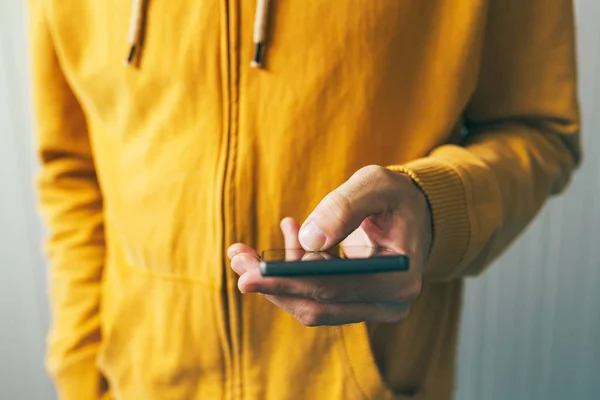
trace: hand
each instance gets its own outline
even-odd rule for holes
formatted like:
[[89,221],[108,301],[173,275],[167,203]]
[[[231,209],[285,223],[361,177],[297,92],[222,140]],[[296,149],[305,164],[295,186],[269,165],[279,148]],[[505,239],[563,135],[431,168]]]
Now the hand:
[[421,292],[422,274],[432,241],[431,217],[426,198],[408,175],[391,171],[382,167],[370,166],[361,169],[346,182],[325,197],[307,219],[301,228],[295,220],[287,218],[280,223],[287,249],[325,250],[343,241],[344,246],[369,245],[387,248],[410,257],[410,268],[407,272],[341,276],[279,278],[265,278],[260,275],[258,253],[245,244],[234,244],[229,248],[228,253],[233,270],[240,275],[238,286],[242,293],[259,293],[307,326],[338,325],[367,321],[389,323],[399,322],[407,317],[411,303]]

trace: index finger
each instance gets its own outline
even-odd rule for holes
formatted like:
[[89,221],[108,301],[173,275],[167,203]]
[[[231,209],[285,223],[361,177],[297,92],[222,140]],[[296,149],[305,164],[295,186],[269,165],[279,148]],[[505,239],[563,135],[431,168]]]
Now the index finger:
[[400,287],[401,273],[372,274],[358,275],[334,276],[280,278],[272,277],[262,277],[260,269],[250,269],[240,278],[239,287],[242,292],[255,292],[264,294],[290,296],[308,298],[324,303],[351,302],[369,302],[378,303],[395,302],[399,297],[396,292],[401,293]]

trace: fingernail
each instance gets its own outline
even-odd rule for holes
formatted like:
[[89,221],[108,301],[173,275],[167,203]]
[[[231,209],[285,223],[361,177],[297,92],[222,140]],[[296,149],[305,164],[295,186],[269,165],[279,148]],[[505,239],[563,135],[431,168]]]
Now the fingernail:
[[306,249],[312,251],[317,251],[322,249],[326,242],[327,238],[323,231],[318,227],[314,221],[310,221],[302,227],[299,233],[299,240],[301,245]]

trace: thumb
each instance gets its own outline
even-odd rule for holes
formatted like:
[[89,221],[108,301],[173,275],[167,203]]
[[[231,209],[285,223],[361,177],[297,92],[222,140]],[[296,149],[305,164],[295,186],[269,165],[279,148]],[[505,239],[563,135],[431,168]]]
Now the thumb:
[[347,236],[359,227],[367,217],[386,211],[395,202],[397,187],[394,181],[394,172],[378,166],[369,166],[359,170],[347,181],[325,197],[310,215],[301,227],[299,234],[299,241],[303,248],[312,251],[326,250],[340,242]]

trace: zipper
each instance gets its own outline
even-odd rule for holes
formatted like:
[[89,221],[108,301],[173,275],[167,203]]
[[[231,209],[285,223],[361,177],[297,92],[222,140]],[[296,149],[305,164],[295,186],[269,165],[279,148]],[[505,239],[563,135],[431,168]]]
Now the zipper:
[[[235,178],[238,120],[238,91],[239,85],[238,78],[239,74],[238,43],[239,10],[237,0],[223,0],[224,13],[223,67],[224,80],[225,142],[222,196],[222,254],[225,255],[227,247],[237,239],[236,228],[235,208],[236,196]],[[241,351],[240,306],[241,296],[237,288],[237,277],[229,266],[226,261],[222,265],[222,297],[225,327],[226,350],[228,354],[226,387],[227,399],[238,400],[243,398],[241,376]]]

